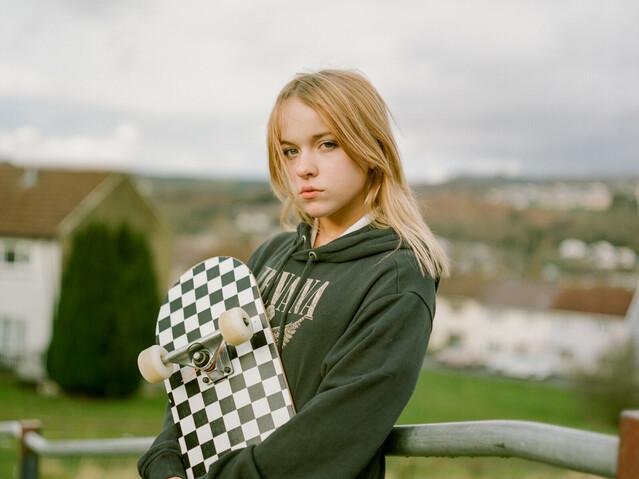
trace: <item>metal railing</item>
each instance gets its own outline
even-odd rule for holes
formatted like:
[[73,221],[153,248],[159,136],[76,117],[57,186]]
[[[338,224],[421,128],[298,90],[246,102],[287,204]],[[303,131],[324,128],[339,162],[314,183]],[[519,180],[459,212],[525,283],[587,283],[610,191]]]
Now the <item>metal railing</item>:
[[[418,457],[456,457],[469,456],[516,457],[609,478],[628,479],[639,479],[639,411],[626,411],[621,415],[619,436],[603,434],[529,421],[494,420],[395,426],[385,445],[385,454],[393,456]],[[152,443],[153,437],[79,440],[47,440],[41,434],[41,425],[37,420],[0,422],[0,435],[11,435],[20,441],[19,479],[37,479],[39,472],[38,457],[75,456],[104,456],[141,455]]]

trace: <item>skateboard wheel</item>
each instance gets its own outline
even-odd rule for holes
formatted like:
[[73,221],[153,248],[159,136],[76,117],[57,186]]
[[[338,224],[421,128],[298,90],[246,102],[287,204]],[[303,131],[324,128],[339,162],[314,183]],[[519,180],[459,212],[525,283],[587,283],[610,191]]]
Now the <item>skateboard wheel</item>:
[[138,356],[138,368],[144,379],[150,383],[158,383],[170,377],[174,369],[172,364],[165,364],[163,360],[167,353],[165,349],[158,345],[154,345],[142,351]]
[[219,319],[219,328],[226,343],[235,346],[247,341],[252,337],[253,331],[248,315],[241,307],[236,307],[222,313]]

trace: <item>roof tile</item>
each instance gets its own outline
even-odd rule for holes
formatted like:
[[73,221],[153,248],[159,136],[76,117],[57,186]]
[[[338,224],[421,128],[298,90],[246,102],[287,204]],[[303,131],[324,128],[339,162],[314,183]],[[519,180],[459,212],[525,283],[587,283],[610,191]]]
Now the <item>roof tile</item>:
[[57,233],[57,227],[62,220],[78,206],[80,202],[112,173],[97,171],[78,171],[23,168],[6,163],[0,163],[0,235],[9,236],[40,237],[54,237]]

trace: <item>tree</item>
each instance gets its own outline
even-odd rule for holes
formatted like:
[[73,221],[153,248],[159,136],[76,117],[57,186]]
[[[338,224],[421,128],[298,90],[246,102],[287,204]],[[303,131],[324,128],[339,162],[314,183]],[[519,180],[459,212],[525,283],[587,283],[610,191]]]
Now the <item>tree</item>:
[[138,389],[140,378],[136,364],[136,358],[139,351],[153,342],[154,325],[159,305],[155,274],[149,249],[145,238],[124,224],[113,230],[102,224],[94,223],[77,233],[72,240],[72,248],[63,273],[62,284],[47,359],[48,375],[68,392],[86,394],[92,396],[126,396]]
[[639,209],[637,199],[635,195],[629,193],[619,192],[615,192],[610,205],[609,210],[618,210],[627,211],[632,213],[636,213]]
[[636,368],[637,362],[637,349],[631,340],[612,348],[600,356],[596,371],[585,372],[581,371],[577,372],[576,377],[577,384],[580,388],[604,413],[611,424],[617,424],[622,410],[639,408],[639,373]]

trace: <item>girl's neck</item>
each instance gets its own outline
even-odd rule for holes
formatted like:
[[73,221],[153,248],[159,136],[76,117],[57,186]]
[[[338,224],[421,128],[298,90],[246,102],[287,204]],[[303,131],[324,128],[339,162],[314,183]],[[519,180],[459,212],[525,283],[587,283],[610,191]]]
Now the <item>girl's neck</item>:
[[369,214],[364,214],[363,216],[347,225],[338,225],[332,224],[321,219],[316,219],[313,226],[312,242],[312,246],[316,248],[326,244],[334,240],[343,235],[360,228],[371,222]]

